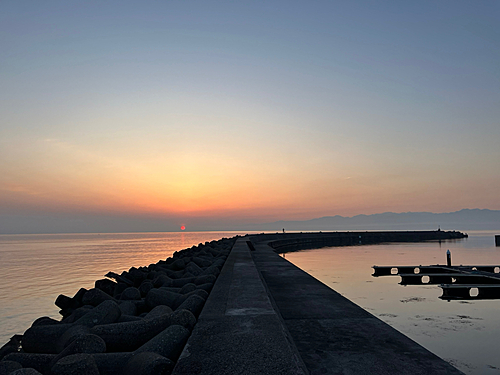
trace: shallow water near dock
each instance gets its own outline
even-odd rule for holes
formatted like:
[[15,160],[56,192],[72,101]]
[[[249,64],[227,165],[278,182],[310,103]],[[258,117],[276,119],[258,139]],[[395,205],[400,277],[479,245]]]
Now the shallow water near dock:
[[469,239],[437,242],[415,243],[400,243],[343,247],[331,247],[313,250],[307,250],[285,254],[285,258],[341,294],[406,335],[440,357],[446,360],[467,374],[500,374],[500,358],[497,353],[500,340],[500,300],[491,300],[445,301],[438,298],[442,293],[438,285],[400,286],[400,276],[371,277],[373,265],[388,266],[446,264],[446,250],[451,250],[453,265],[500,265],[500,247],[495,247],[494,236],[497,232],[482,232],[469,232]]

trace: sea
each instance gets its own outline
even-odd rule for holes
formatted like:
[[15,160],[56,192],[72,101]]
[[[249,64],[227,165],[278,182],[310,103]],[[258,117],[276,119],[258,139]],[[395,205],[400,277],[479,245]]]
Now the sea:
[[[453,264],[474,265],[500,265],[500,247],[495,247],[494,231],[470,231],[467,239],[418,243],[397,243],[340,247],[328,247],[281,254],[288,260],[467,374],[500,374],[500,357],[497,350],[500,345],[500,300],[445,301],[440,299],[441,289],[435,285],[401,286],[399,276],[373,277],[372,265],[389,266],[446,264],[446,251],[450,250]],[[255,232],[166,232],[157,233],[63,234],[0,235],[0,272],[2,279],[0,286],[0,346],[15,334],[22,334],[37,317],[46,316],[60,318],[55,300],[59,294],[74,295],[81,287],[90,288],[109,271],[119,273],[132,267],[146,266],[171,256],[175,252],[204,242]]]

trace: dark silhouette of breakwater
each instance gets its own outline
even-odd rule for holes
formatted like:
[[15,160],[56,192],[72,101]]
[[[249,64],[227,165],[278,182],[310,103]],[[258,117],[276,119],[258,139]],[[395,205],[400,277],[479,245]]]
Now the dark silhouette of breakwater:
[[[352,239],[355,234],[306,233],[251,235],[238,239],[231,252],[191,335],[173,371],[173,375],[287,374],[301,375],[312,374],[358,374],[373,375],[388,374],[415,375],[439,374],[458,375],[463,373],[371,314],[277,254],[289,246],[296,247],[301,244],[312,247],[323,244],[355,244]],[[388,236],[383,234],[373,237],[373,241],[387,238],[402,239],[418,238],[424,240],[436,239],[434,235],[408,236]],[[438,239],[449,237],[438,234]]]
[[373,232],[330,232],[308,233],[290,233],[262,234],[252,236],[252,242],[259,241],[269,241],[269,245],[278,252],[283,253],[316,248],[335,246],[350,246],[372,244],[402,242],[413,242],[436,241],[453,240],[467,238],[468,234],[457,231],[445,231],[438,230],[434,231],[395,231]]

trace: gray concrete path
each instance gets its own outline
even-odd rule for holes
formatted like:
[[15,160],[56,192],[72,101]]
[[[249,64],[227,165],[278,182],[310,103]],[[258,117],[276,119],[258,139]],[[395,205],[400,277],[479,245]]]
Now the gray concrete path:
[[174,374],[406,374],[463,374],[458,370],[399,332],[276,254],[265,242],[255,244],[255,251],[250,251],[245,237],[238,240],[232,250],[199,318],[198,322],[174,370]]
[[288,338],[282,322],[272,305],[265,287],[256,268],[245,239],[239,239],[233,248],[199,318],[198,322],[174,370],[174,374],[301,374],[307,373],[295,348]]

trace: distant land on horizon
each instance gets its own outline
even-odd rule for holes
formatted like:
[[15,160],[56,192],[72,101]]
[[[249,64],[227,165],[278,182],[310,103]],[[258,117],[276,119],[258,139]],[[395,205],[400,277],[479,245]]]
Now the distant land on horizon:
[[463,209],[458,211],[446,213],[418,212],[407,212],[399,213],[389,212],[367,215],[362,214],[350,217],[346,217],[338,215],[324,217],[301,221],[279,221],[262,224],[263,230],[271,230],[271,228],[284,228],[291,231],[302,230],[322,230],[326,231],[345,230],[435,230],[439,228],[443,230],[455,230],[459,231],[470,230],[500,230],[500,210],[478,209]]
[[[246,223],[243,217],[239,220],[232,220],[216,218],[212,219],[203,218],[191,219],[180,225],[186,225],[186,232],[213,231],[282,231],[283,227],[287,231],[329,231],[372,230],[435,230],[439,228],[446,230],[468,231],[474,230],[500,230],[500,210],[478,209],[463,209],[459,211],[444,213],[420,212],[407,212],[399,213],[389,212],[366,215],[362,214],[350,217],[346,217],[338,215],[328,216],[306,220],[285,220],[263,223]],[[180,230],[179,219],[169,219],[154,217],[114,216],[98,215],[84,215],[51,216],[47,215],[29,216],[0,215],[0,234],[100,233],[162,232],[175,232]]]

